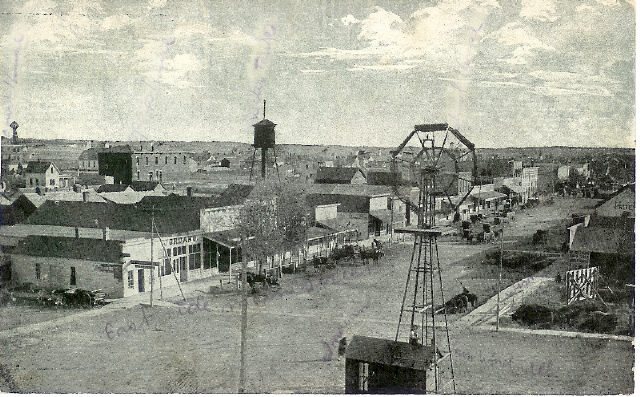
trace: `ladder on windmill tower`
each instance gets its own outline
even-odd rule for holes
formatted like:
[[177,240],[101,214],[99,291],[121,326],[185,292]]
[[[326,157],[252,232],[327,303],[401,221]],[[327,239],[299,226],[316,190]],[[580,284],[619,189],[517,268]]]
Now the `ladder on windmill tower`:
[[[475,174],[475,157],[474,146],[460,134],[446,124],[427,124],[417,126],[393,154],[394,170],[398,170],[396,160],[401,160],[401,153],[409,154],[409,161],[414,180],[419,187],[418,204],[413,203],[411,207],[417,214],[417,227],[396,228],[394,232],[414,235],[414,243],[401,306],[395,340],[400,341],[407,341],[411,344],[428,346],[429,356],[424,359],[430,363],[430,371],[427,376],[427,392],[442,394],[456,393],[455,375],[448,321],[447,316],[437,241],[441,234],[436,225],[436,196],[442,195],[442,187],[437,183],[443,179],[439,164],[443,153],[457,161],[457,154],[452,155],[445,147],[449,133],[460,140],[473,156],[473,166]],[[418,137],[417,153],[407,151],[407,145],[414,136]],[[435,131],[444,131],[448,134],[436,145]],[[436,321],[436,315],[441,316],[443,321]],[[460,204],[451,204],[457,210]],[[455,172],[459,172],[456,163]]]

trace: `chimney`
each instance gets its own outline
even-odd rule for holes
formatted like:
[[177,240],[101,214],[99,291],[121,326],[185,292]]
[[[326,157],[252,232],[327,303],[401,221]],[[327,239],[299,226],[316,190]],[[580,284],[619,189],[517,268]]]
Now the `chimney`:
[[87,191],[83,191],[82,194],[82,201],[85,203],[87,203],[89,198],[89,192]]
[[186,189],[187,198],[188,197],[192,197],[192,187],[190,186],[189,185]]
[[102,229],[103,235],[103,240],[108,241],[106,240],[110,240],[110,229],[109,227],[105,227]]
[[79,228],[77,227],[74,228],[75,234],[75,238],[78,239],[79,237]]

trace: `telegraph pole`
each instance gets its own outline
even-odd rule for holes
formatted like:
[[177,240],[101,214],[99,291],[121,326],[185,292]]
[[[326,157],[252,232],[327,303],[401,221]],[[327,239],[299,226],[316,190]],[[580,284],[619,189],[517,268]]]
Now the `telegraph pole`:
[[153,254],[153,238],[154,216],[154,206],[152,206],[151,228],[150,233],[150,239],[151,237],[150,246],[150,301],[150,306],[153,307],[153,291],[154,277]]
[[[246,289],[247,277],[247,268],[246,253],[244,245],[244,236],[241,240],[242,254],[242,270],[241,277],[242,281],[241,292],[242,290],[241,317],[241,331],[240,364],[240,376],[238,393],[245,393],[246,371],[246,363],[245,365],[246,357],[246,343],[247,321],[247,293]],[[231,269],[229,269],[230,273]]]
[[496,318],[496,331],[499,331],[500,299],[501,280],[503,263],[503,234],[504,230],[501,231],[500,246],[500,258],[499,267],[498,288],[497,297]]

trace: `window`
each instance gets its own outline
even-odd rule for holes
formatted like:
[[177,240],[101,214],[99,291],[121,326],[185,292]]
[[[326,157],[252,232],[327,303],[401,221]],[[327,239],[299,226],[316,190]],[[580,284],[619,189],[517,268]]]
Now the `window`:
[[136,156],[136,165],[139,165],[139,158],[140,157]]
[[149,165],[149,161],[148,157],[145,157],[145,165]]
[[51,171],[49,172],[53,173],[54,172],[54,168],[52,167],[51,166]]
[[35,276],[37,280],[40,280],[41,278],[41,265],[37,263],[35,265]]
[[33,187],[33,178],[30,178],[30,183],[29,181],[31,187],[32,185]]
[[177,164],[177,156],[174,156],[174,164]]
[[165,165],[168,164],[168,156],[165,156]]
[[178,254],[178,247],[173,247],[173,256],[177,256]]
[[150,171],[148,174],[149,178],[149,181],[152,181],[153,179],[153,172]]
[[71,267],[70,270],[70,285],[75,286],[76,284],[76,269],[75,267]]
[[140,171],[137,171],[137,180],[140,180]]
[[39,186],[39,179],[37,178],[36,177],[35,182],[36,186]]
[[358,389],[361,391],[368,391],[368,387],[369,367],[369,363],[358,362],[359,372],[359,376]]
[[55,179],[50,179],[50,185],[53,185],[51,186],[55,185]]
[[128,288],[134,288],[134,278],[133,271],[129,271],[127,272],[128,276],[127,278],[128,282]]
[[183,156],[183,164],[186,164],[186,156],[187,155]]
[[158,165],[158,156],[155,156],[155,164]]
[[201,246],[198,242],[198,244],[189,245],[189,268],[190,270],[199,269],[201,268]]

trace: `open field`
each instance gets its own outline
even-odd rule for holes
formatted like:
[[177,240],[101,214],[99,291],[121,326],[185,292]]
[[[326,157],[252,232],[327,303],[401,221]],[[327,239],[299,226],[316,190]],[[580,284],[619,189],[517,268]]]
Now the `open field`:
[[[115,310],[98,309],[95,316],[80,318],[55,328],[0,339],[0,389],[26,392],[89,392],[148,393],[171,392],[193,393],[210,392],[236,392],[238,387],[240,332],[240,295],[227,293],[215,296],[205,293],[214,282],[210,280],[199,280],[185,285],[188,303],[200,305],[189,310],[173,305],[152,308],[139,306]],[[320,273],[286,275],[279,291],[263,290],[249,297],[247,348],[247,392],[342,392],[344,381],[344,360],[336,354],[339,339],[357,334],[394,338],[410,253],[411,244],[403,243],[387,248],[386,255],[378,265],[337,268]],[[633,347],[629,342],[575,339],[524,334],[496,333],[456,326],[457,315],[449,318],[453,322],[451,335],[459,394],[491,393],[615,394],[633,391]],[[486,264],[476,261],[490,245],[470,245],[454,242],[441,242],[439,247],[446,300],[461,291],[459,280],[480,297],[489,297],[496,286],[495,278]],[[547,222],[547,217],[562,216],[567,213],[539,207],[539,213],[532,209],[527,221],[532,234],[539,226],[533,221]],[[166,299],[177,304],[181,299],[173,297]],[[512,229],[524,233],[529,230]]]

